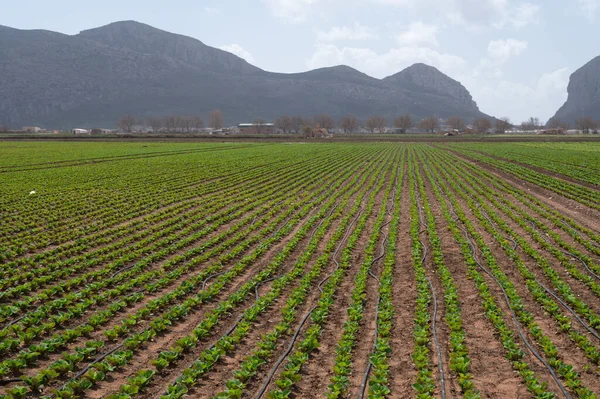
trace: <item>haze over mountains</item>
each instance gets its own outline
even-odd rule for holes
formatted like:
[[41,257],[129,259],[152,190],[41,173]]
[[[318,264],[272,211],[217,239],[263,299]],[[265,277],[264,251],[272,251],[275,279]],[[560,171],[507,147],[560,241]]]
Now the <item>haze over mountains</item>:
[[130,114],[140,117],[172,115],[198,115],[205,119],[209,111],[222,109],[227,125],[262,118],[269,121],[282,114],[309,116],[324,113],[338,119],[347,114],[353,114],[363,121],[373,114],[383,115],[391,123],[396,116],[409,112],[417,119],[433,115],[444,118],[456,115],[468,121],[487,116],[481,112],[465,87],[431,66],[416,64],[390,77],[377,79],[346,66],[318,69],[302,73],[286,74],[267,72],[230,53],[208,46],[195,39],[162,31],[141,23],[127,21],[85,31],[73,36],[42,30],[26,31],[0,26],[0,123],[13,127],[35,125],[50,128],[95,127],[112,127],[121,115]]

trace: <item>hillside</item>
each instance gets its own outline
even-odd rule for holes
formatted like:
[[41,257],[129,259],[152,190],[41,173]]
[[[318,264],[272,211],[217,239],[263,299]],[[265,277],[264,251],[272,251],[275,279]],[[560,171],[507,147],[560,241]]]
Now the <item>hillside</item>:
[[568,98],[564,105],[558,110],[554,117],[571,124],[582,117],[591,117],[596,120],[600,118],[600,56],[595,58],[579,69],[571,75],[568,87]]
[[432,67],[418,64],[386,79],[377,79],[346,66],[319,69],[302,73],[284,74],[264,71],[229,53],[206,45],[198,40],[160,30],[137,22],[125,21],[85,31],[73,36],[41,30],[24,31],[0,26],[0,117],[0,123],[15,127],[38,125],[49,128],[94,127],[112,127],[121,114],[132,114],[142,117],[178,114],[206,116],[212,109],[221,109],[229,125],[259,117],[270,120],[284,113],[306,116],[322,113],[330,114],[337,119],[352,112],[363,120],[376,113],[385,116],[390,123],[400,113],[412,113],[416,119],[434,114],[440,117],[458,115],[468,120],[483,116],[467,90],[459,83]]

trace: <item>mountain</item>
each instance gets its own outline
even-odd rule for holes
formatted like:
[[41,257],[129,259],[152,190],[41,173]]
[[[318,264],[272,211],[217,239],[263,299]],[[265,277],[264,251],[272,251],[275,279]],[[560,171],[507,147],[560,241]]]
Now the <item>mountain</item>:
[[243,75],[252,74],[262,70],[251,65],[244,60],[230,53],[210,47],[198,40],[181,35],[169,33],[135,21],[113,23],[106,26],[81,32],[78,37],[101,43],[110,47],[124,50],[134,51],[141,54],[149,54],[159,56],[166,56],[179,61],[214,72],[224,72]]
[[0,123],[14,127],[37,125],[49,128],[95,127],[111,127],[122,114],[131,114],[141,117],[171,115],[198,115],[204,117],[213,109],[221,109],[228,125],[259,118],[270,120],[284,113],[306,116],[325,113],[337,119],[350,112],[363,121],[373,114],[383,115],[391,123],[396,116],[403,113],[410,113],[417,119],[432,115],[443,117],[458,115],[468,120],[488,116],[481,113],[467,90],[459,83],[429,65],[417,64],[385,79],[376,79],[347,66],[323,68],[301,73],[285,74],[265,71],[232,54],[206,45],[199,40],[167,32],[133,21],[124,21],[70,35],[40,30],[26,31],[0,26],[0,108]]
[[568,98],[564,105],[558,110],[554,117],[559,119],[564,122],[572,124],[578,119],[589,116],[596,120],[600,118],[600,56],[595,58],[579,69],[571,75],[568,87]]
[[478,108],[467,89],[457,81],[441,73],[434,67],[421,63],[417,63],[396,74],[386,78],[383,81],[392,86],[409,91],[416,96],[421,96],[429,99],[433,101],[437,98],[441,101],[450,100],[453,106],[458,108],[463,107],[473,109]]

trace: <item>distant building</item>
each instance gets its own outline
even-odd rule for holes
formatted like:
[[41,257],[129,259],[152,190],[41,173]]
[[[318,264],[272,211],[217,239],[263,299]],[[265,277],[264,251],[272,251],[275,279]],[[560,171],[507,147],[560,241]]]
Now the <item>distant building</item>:
[[111,129],[104,129],[98,128],[94,128],[92,129],[91,129],[90,133],[94,135],[104,134],[108,134],[113,133],[113,130]]
[[242,123],[238,125],[238,127],[241,134],[271,134],[275,133],[275,127],[273,123],[265,123],[261,124],[249,123]]
[[24,126],[22,130],[22,131],[26,132],[33,133],[41,132],[43,130],[39,127],[35,126]]
[[72,134],[76,135],[79,134],[90,134],[90,131],[86,129],[76,128],[75,128],[71,130]]

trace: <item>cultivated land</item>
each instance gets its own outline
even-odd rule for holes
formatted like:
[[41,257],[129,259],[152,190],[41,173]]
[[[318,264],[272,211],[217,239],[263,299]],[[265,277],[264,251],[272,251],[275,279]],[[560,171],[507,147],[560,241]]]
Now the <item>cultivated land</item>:
[[312,143],[2,142],[0,154],[0,398],[192,398],[426,398],[431,397],[508,398],[596,397],[600,392],[600,143]]

